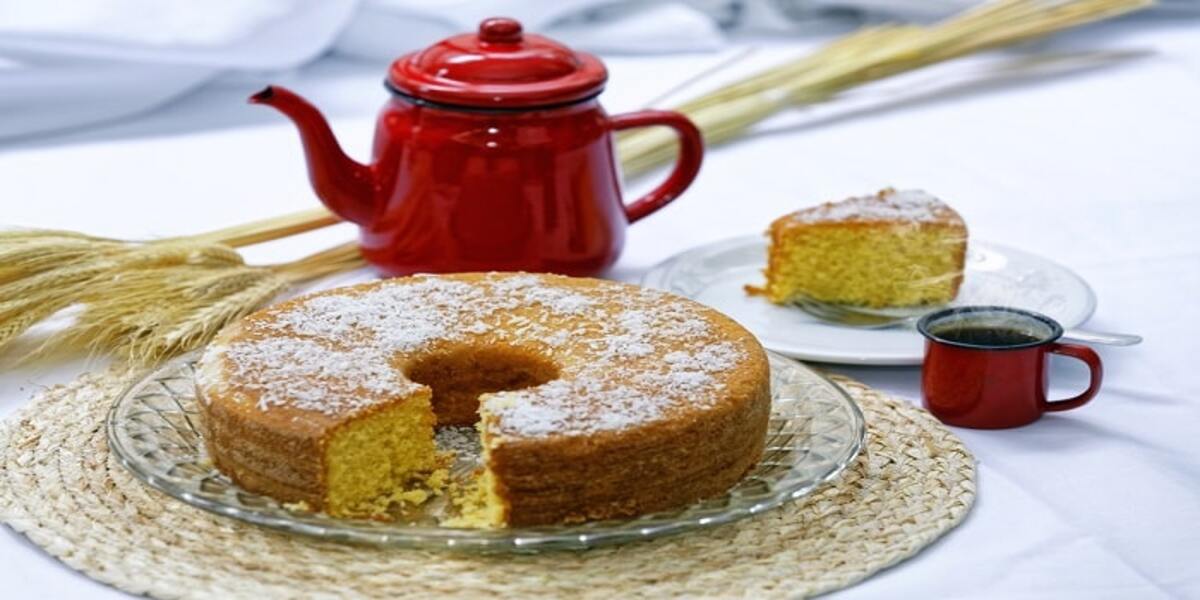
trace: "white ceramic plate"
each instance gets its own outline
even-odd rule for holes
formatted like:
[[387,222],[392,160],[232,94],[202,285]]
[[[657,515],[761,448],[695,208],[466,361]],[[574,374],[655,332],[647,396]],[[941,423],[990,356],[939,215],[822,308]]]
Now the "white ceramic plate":
[[[766,262],[766,238],[749,236],[709,244],[683,252],[648,270],[641,284],[692,298],[732,317],[753,332],[768,349],[799,359],[846,364],[889,365],[914,365],[922,363],[923,339],[911,327],[877,330],[859,329],[825,323],[795,308],[773,305],[762,297],[746,295],[743,285],[763,283],[762,271]],[[1095,295],[1086,282],[1074,272],[1047,259],[1012,248],[973,240],[969,245],[964,283],[953,305],[1002,305],[1037,311],[1058,320],[1065,328],[1077,327],[1091,317],[1096,305]]]

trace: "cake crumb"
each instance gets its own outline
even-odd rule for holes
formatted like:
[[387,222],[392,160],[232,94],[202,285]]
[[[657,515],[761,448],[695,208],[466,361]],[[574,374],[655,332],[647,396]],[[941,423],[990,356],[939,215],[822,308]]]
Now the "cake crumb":
[[301,500],[296,502],[290,502],[282,503],[281,506],[285,509],[292,512],[311,513],[313,510],[310,504],[306,501]]

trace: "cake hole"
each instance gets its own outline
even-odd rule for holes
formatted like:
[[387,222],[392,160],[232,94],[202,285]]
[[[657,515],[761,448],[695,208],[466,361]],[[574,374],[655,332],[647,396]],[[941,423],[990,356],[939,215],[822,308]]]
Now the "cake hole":
[[558,378],[560,372],[555,364],[537,352],[517,347],[503,346],[457,347],[430,353],[411,362],[406,370],[406,376],[412,381],[429,386],[432,391],[432,405],[439,426],[472,426],[478,421],[479,396],[486,393],[523,389],[543,384]]

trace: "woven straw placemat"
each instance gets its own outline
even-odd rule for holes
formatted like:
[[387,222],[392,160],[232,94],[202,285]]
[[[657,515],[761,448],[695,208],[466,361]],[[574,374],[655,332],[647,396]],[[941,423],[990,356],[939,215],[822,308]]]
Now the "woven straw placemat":
[[848,586],[915,553],[963,520],[974,499],[974,460],[958,439],[925,411],[846,379],[838,379],[864,410],[868,426],[867,448],[855,463],[837,480],[808,497],[750,519],[704,531],[609,548],[528,555],[476,555],[352,546],[285,534],[209,514],[146,487],[125,471],[109,453],[103,423],[111,402],[132,380],[127,374],[84,375],[73,383],[45,390],[0,427],[0,519],[69,566],[93,578],[126,591],[163,598],[206,597],[410,597],[463,596],[610,598],[681,596],[774,598],[810,596]]

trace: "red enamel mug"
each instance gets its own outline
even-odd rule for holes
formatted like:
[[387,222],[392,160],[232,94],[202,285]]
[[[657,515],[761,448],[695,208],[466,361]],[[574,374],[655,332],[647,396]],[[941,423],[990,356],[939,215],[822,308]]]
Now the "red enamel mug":
[[[916,327],[927,340],[922,371],[922,394],[925,408],[949,425],[982,429],[1012,428],[1035,422],[1043,413],[1075,409],[1089,402],[1099,392],[1103,371],[1099,356],[1089,347],[1073,344],[1058,343],[1064,329],[1053,319],[1035,312],[996,306],[966,306],[946,309],[923,316]],[[1048,382],[1048,354],[1060,354],[1083,361],[1090,369],[1090,385],[1084,392],[1072,398],[1053,401],[1047,400]]]
[[[597,57],[573,50],[545,37],[525,33],[515,19],[495,18],[483,21],[476,32],[457,35],[395,60],[384,82],[391,95],[378,115],[371,162],[363,165],[349,158],[341,149],[323,116],[310,104],[285,88],[270,86],[250,98],[253,103],[271,106],[293,120],[301,135],[313,187],[321,201],[337,215],[360,226],[360,244],[364,257],[388,275],[404,275],[418,272],[509,271],[553,272],[570,275],[595,275],[614,263],[623,247],[626,227],[676,199],[694,180],[702,161],[703,143],[699,130],[680,113],[652,110],[609,116],[597,101],[608,74]],[[675,168],[659,187],[627,205],[623,202],[612,138],[617,130],[662,125],[676,132],[681,147]]]

